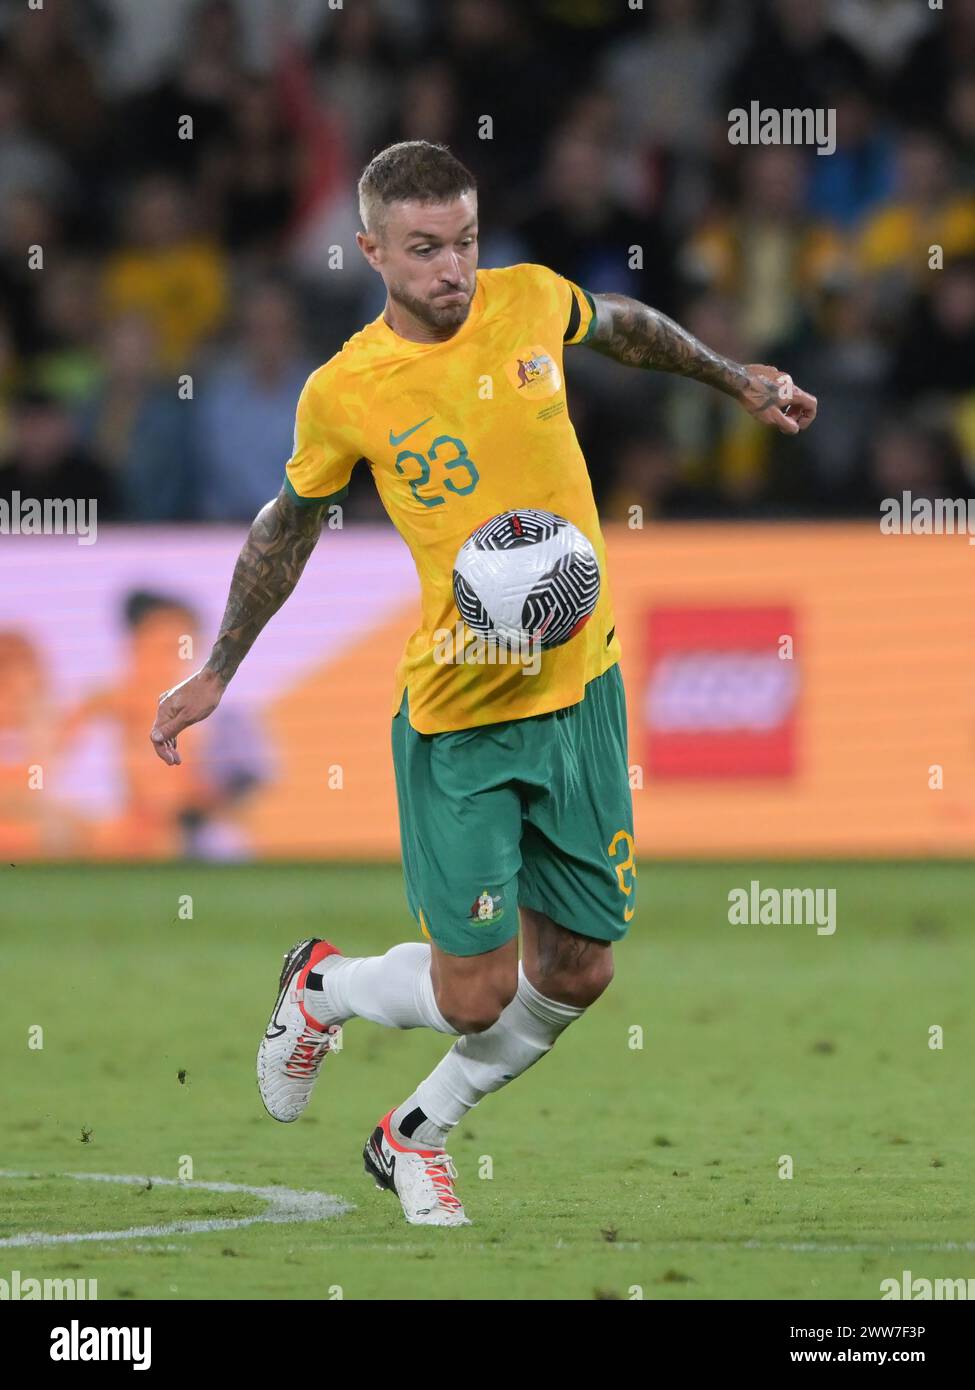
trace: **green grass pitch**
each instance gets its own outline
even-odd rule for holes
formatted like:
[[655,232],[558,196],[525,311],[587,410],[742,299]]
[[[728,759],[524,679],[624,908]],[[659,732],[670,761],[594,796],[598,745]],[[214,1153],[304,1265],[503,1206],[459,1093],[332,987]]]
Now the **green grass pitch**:
[[[450,1043],[426,1030],[399,1032],[353,1020],[300,1122],[278,1126],[262,1111],[253,1059],[272,1002],[283,950],[303,935],[326,935],[348,954],[373,954],[413,935],[397,867],[333,866],[0,869],[0,947],[4,984],[0,1169],[33,1177],[0,1177],[0,1234],[120,1231],[172,1222],[249,1217],[265,1210],[261,1198],[189,1187],[82,1183],[60,1175],[79,1172],[176,1177],[188,1155],[194,1181],[294,1188],[337,1195],[355,1208],[332,1220],[0,1249],[0,1277],[97,1279],[99,1298],[597,1299],[721,1299],[878,1298],[883,1277],[975,1277],[975,1220],[970,1188],[975,1118],[971,1097],[974,868],[958,864],[641,865],[641,908],[609,991],[536,1067],[477,1109],[451,1140],[471,1229],[439,1231],[408,1227],[392,1194],[378,1192],[362,1172],[361,1147],[380,1114],[406,1096]],[[729,926],[727,893],[755,878],[765,886],[835,887],[838,927],[832,938],[805,926]],[[944,1028],[943,1049],[928,1047],[931,1026]],[[180,918],[181,895],[192,895],[193,920]],[[794,1160],[793,1178],[779,1177],[781,1155]],[[29,1047],[32,1026],[43,1027],[43,1048]]]

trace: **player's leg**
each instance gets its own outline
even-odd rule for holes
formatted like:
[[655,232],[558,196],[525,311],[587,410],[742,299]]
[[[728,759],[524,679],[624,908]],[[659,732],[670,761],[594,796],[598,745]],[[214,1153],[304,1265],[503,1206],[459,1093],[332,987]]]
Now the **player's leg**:
[[[514,1007],[519,988],[517,904],[524,808],[519,776],[533,761],[532,720],[518,720],[428,739],[401,727],[407,753],[400,749],[396,761],[402,827],[410,826],[409,840],[404,835],[404,861],[411,907],[431,940],[431,973],[438,1007],[461,1035],[435,1074],[436,1083],[449,1089],[456,1084],[466,1096],[470,1084],[456,1073],[477,1064],[467,1047],[491,1036]],[[408,1220],[421,1224],[454,1225],[467,1222],[451,1183],[452,1169],[442,1141],[446,1129],[423,1110],[424,1095],[412,1094],[379,1121],[363,1153],[368,1173],[399,1196]],[[529,1036],[530,1057],[520,1055],[510,1063],[516,1072],[542,1054]]]
[[428,1026],[447,1033],[479,1032],[491,1026],[514,993],[517,970],[517,914],[513,908],[520,862],[521,807],[517,794],[506,785],[493,752],[494,736],[476,729],[438,735],[421,735],[411,727],[405,697],[391,733],[407,903],[426,941],[399,943],[383,956],[354,959],[328,955],[310,976],[307,1008],[325,1025],[357,1017],[396,1027]]
[[514,994],[517,982],[517,883],[522,808],[517,793],[505,784],[490,742],[476,730],[432,736],[419,735],[410,725],[405,705],[393,721],[392,740],[408,905],[427,941],[399,943],[381,956],[349,958],[328,942],[313,939],[298,944],[286,956],[274,1010],[258,1054],[258,1079],[265,1106],[274,1118],[293,1121],[304,1110],[337,1028],[355,1016],[398,1029],[426,1026],[445,1033],[476,1032],[490,1027]]
[[[520,807],[516,795],[502,785],[483,736],[476,729],[441,735],[420,735],[409,722],[407,695],[392,723],[392,752],[395,773],[404,876],[408,906],[426,941],[399,943],[383,956],[362,959],[328,958],[323,962],[321,989],[309,997],[309,1009],[325,1025],[357,1017],[395,1027],[427,1026],[446,1033],[478,1031],[491,1025],[514,991],[517,957],[515,946],[502,949],[517,933],[517,919],[512,907],[505,913],[505,888],[514,888],[519,866]],[[318,984],[313,973],[310,980],[313,991]]]
[[265,1107],[273,1118],[288,1122],[298,1118],[306,1106],[321,1067],[341,1026],[355,1016],[402,1030],[422,1026],[449,1034],[474,1033],[490,1028],[515,992],[518,967],[517,937],[476,957],[455,957],[442,952],[435,945],[418,942],[399,943],[382,956],[345,958],[329,942],[313,939],[300,942],[286,954],[276,1003],[258,1053],[258,1081]]
[[491,1028],[462,1036],[415,1092],[390,1114],[390,1129],[399,1141],[443,1147],[448,1134],[485,1095],[501,1089],[541,1059],[554,1045],[559,1036],[597,1000],[614,977],[611,941],[591,938],[557,924],[552,918],[536,909],[521,909],[523,952],[514,995]]
[[612,943],[622,938],[633,915],[635,895],[631,803],[627,769],[625,704],[619,670],[615,667],[589,686],[584,702],[556,715],[519,722],[520,766],[535,768],[536,785],[526,791],[519,893],[524,951],[514,997],[491,1028],[459,1039],[433,1071],[387,1119],[394,1136],[408,1143],[428,1145],[431,1152],[442,1152],[448,1133],[484,1096],[507,1085],[545,1055],[559,1037],[605,990],[613,976]]
[[524,906],[521,910],[522,936],[522,970],[530,985],[544,997],[583,1010],[596,1001],[613,980],[614,967],[611,941],[586,936],[557,924],[548,914]]
[[598,998],[613,977],[611,942],[590,939],[562,927],[540,911],[522,908],[523,960],[514,964],[518,975],[510,1000],[488,1029],[466,1030],[429,1076],[390,1115],[390,1130],[400,1142],[442,1147],[449,1132],[484,1096],[513,1081],[548,1052],[562,1032]]
[[514,936],[507,942],[476,956],[464,957],[447,954],[432,943],[412,942],[398,944],[382,956],[358,958],[328,955],[309,973],[304,1001],[306,1010],[325,1026],[357,1017],[395,1028],[430,1027],[442,1032],[456,1034],[482,1031],[492,1025],[514,992],[517,963],[517,940]]
[[[415,1094],[380,1119],[363,1149],[365,1168],[379,1187],[389,1189],[399,1197],[406,1219],[413,1223],[446,1226],[469,1224],[452,1182],[457,1174],[442,1142],[444,1135],[422,1110],[422,1099]],[[477,956],[455,956],[433,944],[430,949],[437,1004],[454,1029],[462,1035],[450,1050],[448,1057],[482,1036],[490,1035],[509,1011],[518,986],[518,940],[515,934],[504,944]]]
[[[469,1224],[453,1185],[456,1172],[445,1147],[448,1133],[484,1096],[507,1085],[544,1056],[566,1028],[604,988],[611,973],[608,944],[598,942],[585,967],[580,964],[578,935],[564,931],[540,913],[521,913],[521,921],[533,941],[532,959],[546,952],[554,973],[541,977],[553,986],[547,998],[530,983],[513,950],[509,956],[518,981],[507,1004],[488,1028],[465,1032],[412,1095],[381,1119],[364,1149],[366,1168],[379,1185],[397,1192],[410,1223],[448,1226]],[[442,966],[451,958],[441,957]]]

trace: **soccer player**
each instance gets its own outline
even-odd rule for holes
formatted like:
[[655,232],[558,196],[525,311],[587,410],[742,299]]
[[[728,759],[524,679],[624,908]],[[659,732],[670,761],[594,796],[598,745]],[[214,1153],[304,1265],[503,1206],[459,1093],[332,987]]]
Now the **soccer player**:
[[[424,940],[401,943],[380,957],[350,958],[324,939],[304,940],[288,951],[257,1065],[262,1099],[273,1118],[291,1122],[302,1114],[339,1026],[356,1017],[399,1028],[428,1027],[458,1038],[429,1076],[381,1118],[363,1150],[367,1172],[398,1195],[408,1222],[441,1226],[467,1225],[446,1146],[448,1134],[475,1104],[528,1070],[605,990],[613,975],[612,944],[623,937],[634,914],[636,881],[624,697],[603,544],[587,470],[568,412],[562,373],[563,346],[583,344],[624,364],[691,376],[733,397],[755,418],[789,435],[812,423],[817,402],[772,366],[739,364],[713,352],[664,315],[623,295],[590,293],[539,264],[478,271],[477,195],[473,178],[446,148],[411,140],[384,149],[359,179],[360,250],[387,286],[385,311],[309,377],[298,402],[294,446],[280,493],[259,512],[237,562],[219,635],[203,669],[162,697],[151,737],[159,757],[178,765],[177,735],[212,713],[245,654],[296,585],[321,532],[324,509],[344,496],[355,463],[365,459],[390,517],[411,549],[421,584],[421,616],[396,673],[392,736],[407,900]],[[542,654],[538,673],[526,676],[517,663],[459,664],[437,659],[436,632],[456,627],[452,566],[462,542],[485,519],[514,508],[538,508],[568,519],[593,542],[601,573],[600,597],[590,622],[565,644]]]

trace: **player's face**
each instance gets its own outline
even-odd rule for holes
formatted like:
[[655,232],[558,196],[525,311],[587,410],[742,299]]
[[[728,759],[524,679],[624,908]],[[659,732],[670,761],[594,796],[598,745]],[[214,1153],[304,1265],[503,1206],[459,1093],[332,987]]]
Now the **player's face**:
[[390,297],[432,330],[443,332],[457,328],[465,321],[475,289],[478,248],[476,195],[472,192],[446,203],[399,202],[388,206],[382,239],[362,238],[363,252],[382,276]]

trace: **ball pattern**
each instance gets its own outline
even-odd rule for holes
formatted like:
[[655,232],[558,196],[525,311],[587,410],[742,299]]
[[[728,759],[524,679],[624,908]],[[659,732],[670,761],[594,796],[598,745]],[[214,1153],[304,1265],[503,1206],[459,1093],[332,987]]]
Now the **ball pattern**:
[[471,630],[509,644],[536,641],[543,651],[563,645],[581,629],[595,611],[600,589],[599,564],[591,542],[568,520],[550,512],[533,509],[517,509],[494,516],[477,528],[459,550],[453,573],[454,596],[459,613]]

